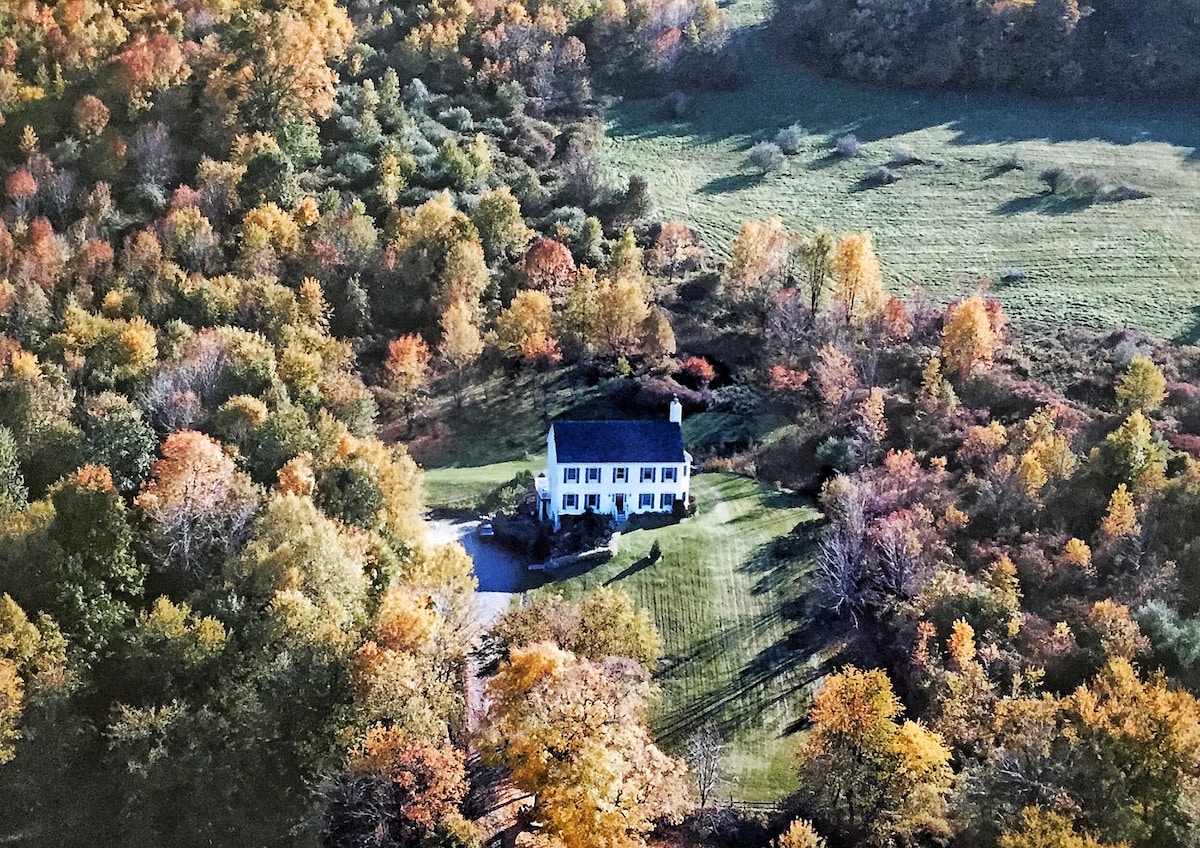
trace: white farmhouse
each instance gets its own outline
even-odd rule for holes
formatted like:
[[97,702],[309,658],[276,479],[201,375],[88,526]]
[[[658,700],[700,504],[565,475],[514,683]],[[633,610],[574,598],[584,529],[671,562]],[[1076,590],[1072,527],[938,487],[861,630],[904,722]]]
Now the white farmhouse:
[[561,421],[553,423],[547,437],[548,463],[546,471],[537,478],[539,517],[553,521],[557,530],[562,515],[581,515],[588,511],[599,514],[609,514],[622,521],[631,514],[671,512],[677,501],[687,502],[689,492],[691,455],[684,450],[681,427],[682,407],[677,398],[671,401],[669,419],[665,421]]

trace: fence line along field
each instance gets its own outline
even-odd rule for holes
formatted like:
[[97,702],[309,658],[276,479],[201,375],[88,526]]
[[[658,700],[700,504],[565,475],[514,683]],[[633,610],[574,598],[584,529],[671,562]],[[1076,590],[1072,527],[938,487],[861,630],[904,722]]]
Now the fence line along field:
[[[604,162],[617,173],[645,175],[660,216],[696,227],[713,250],[723,253],[744,219],[780,215],[788,226],[805,232],[822,224],[835,231],[871,229],[889,286],[899,292],[918,281],[938,301],[969,293],[984,275],[997,281],[996,294],[1016,318],[1041,322],[1135,327],[1166,339],[1195,343],[1200,334],[1200,117],[1169,105],[1076,100],[1043,101],[1021,96],[883,89],[825,79],[791,59],[766,30],[761,0],[740,0],[730,10],[748,67],[746,85],[734,92],[693,94],[677,119],[657,100],[626,101],[611,111]],[[1097,174],[1103,181],[1144,188],[1147,198],[1089,204],[1049,192],[1038,174],[1050,166]],[[781,171],[763,178],[745,164],[748,148],[795,123],[810,131]],[[843,159],[833,153],[833,140],[851,133],[862,143],[862,157]],[[887,166],[899,180],[875,185],[867,175],[878,166]],[[917,161],[889,165],[896,151]]]

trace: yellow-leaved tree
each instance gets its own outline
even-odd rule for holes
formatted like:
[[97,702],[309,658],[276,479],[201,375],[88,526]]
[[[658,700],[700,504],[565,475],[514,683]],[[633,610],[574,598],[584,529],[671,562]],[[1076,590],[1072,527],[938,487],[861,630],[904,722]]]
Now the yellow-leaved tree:
[[517,293],[510,305],[498,317],[496,323],[497,340],[500,347],[506,354],[519,356],[539,342],[553,342],[551,298],[542,291],[524,290]]
[[883,670],[863,671],[852,666],[830,677],[815,698],[810,717],[814,727],[798,758],[801,788],[823,828],[842,837],[844,844],[886,846],[921,829],[947,832],[945,797],[954,776],[949,766],[950,754],[938,735],[911,721],[897,722],[902,708]]
[[724,283],[726,291],[735,301],[763,305],[783,283],[786,276],[793,245],[793,237],[785,230],[781,217],[765,220],[750,220],[743,223],[740,233],[730,244],[730,260],[725,272]]
[[944,319],[941,353],[947,368],[952,371],[961,379],[966,379],[976,372],[989,369],[999,343],[1003,320],[996,309],[990,310],[982,298],[977,295],[963,301],[951,304],[947,307]]
[[1063,815],[1033,807],[1027,807],[1021,811],[1021,821],[1018,829],[1004,833],[998,841],[999,848],[1126,848],[1126,843],[1102,843],[1090,834],[1078,831],[1071,819]]
[[1152,411],[1160,406],[1167,395],[1165,378],[1153,361],[1145,356],[1139,355],[1133,357],[1125,374],[1120,377],[1115,388],[1118,405],[1122,411],[1131,412],[1135,410]]
[[803,819],[795,819],[789,826],[772,844],[773,848],[825,848],[826,842],[815,830],[810,822]]
[[1100,526],[1102,537],[1106,539],[1115,539],[1131,537],[1137,535],[1141,528],[1137,518],[1137,512],[1133,497],[1123,482],[1114,491],[1110,498],[1108,508]]
[[837,245],[833,265],[836,277],[834,299],[843,306],[848,321],[858,323],[880,312],[888,302],[882,286],[882,274],[878,258],[874,250],[870,232],[844,232]]
[[271,132],[295,122],[310,122],[329,115],[334,105],[337,74],[330,65],[344,54],[354,35],[354,28],[344,8],[334,0],[282,0],[273,4],[235,3],[229,29],[245,35],[238,39],[226,38],[210,60],[217,66],[210,70],[204,87],[208,105],[218,114],[221,125],[231,132],[239,127],[259,128]]
[[1138,410],[1134,410],[1124,423],[1106,437],[1104,442],[1089,455],[1089,460],[1099,462],[1102,471],[1111,477],[1128,484],[1131,490],[1138,491],[1158,489],[1163,485],[1166,468],[1166,451],[1160,437],[1155,434],[1150,421]]
[[439,356],[452,373],[452,388],[456,403],[461,403],[463,376],[466,370],[478,359],[484,348],[484,343],[470,306],[463,300],[455,299],[442,314],[440,323],[442,335],[438,350]]
[[1094,679],[1067,698],[1067,717],[1082,778],[1077,783],[1076,798],[1087,813],[1087,824],[1110,839],[1125,840],[1136,846],[1188,845],[1200,827],[1200,815],[1196,808],[1195,782],[1200,778],[1200,703],[1192,693],[1171,686],[1162,675],[1153,675],[1144,681],[1127,658],[1111,656]]
[[679,820],[690,806],[685,767],[655,746],[645,722],[645,708],[651,689],[647,672],[633,660],[613,657],[600,661],[585,660],[546,641],[514,649],[487,687],[489,714],[479,743],[486,760],[510,768],[513,784],[535,796],[537,817],[547,832],[572,848],[641,848],[656,819]]
[[24,692],[24,684],[18,673],[16,664],[0,656],[0,765],[9,761],[16,755],[12,743],[21,737],[18,727],[21,715]]

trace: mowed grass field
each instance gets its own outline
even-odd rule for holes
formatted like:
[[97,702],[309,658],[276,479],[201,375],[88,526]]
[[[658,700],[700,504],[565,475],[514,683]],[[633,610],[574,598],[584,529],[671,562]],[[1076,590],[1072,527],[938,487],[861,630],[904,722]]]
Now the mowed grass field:
[[[945,301],[973,291],[980,276],[997,278],[1005,268],[1018,267],[1027,275],[1023,282],[993,289],[1015,318],[1030,322],[1073,323],[1096,327],[1133,326],[1165,339],[1196,343],[1200,335],[1200,116],[1178,106],[1081,100],[1045,101],[1016,96],[889,90],[824,79],[772,45],[763,31],[765,0],[736,0],[726,10],[744,47],[752,78],[736,92],[693,94],[682,120],[670,119],[656,100],[628,100],[611,109],[603,160],[617,175],[646,175],[659,215],[695,226],[712,249],[723,254],[744,219],[780,215],[788,226],[806,232],[822,224],[835,231],[870,229],[890,288],[899,294],[919,281],[934,300]],[[1153,195],[1145,199],[1080,207],[1045,195],[1037,174],[1050,165],[1097,172],[1113,181],[1139,185]],[[743,165],[748,148],[794,122],[812,131],[806,148],[788,160],[784,173],[763,179]],[[896,169],[901,179],[895,184],[866,188],[861,179],[902,145],[925,162]],[[863,158],[843,161],[830,155],[832,139],[853,132],[864,145]],[[999,166],[1014,154],[1025,169],[1004,171]]]
[[[624,532],[617,557],[605,565],[541,589],[576,596],[601,583],[621,586],[652,613],[665,642],[665,658],[656,677],[663,693],[651,716],[657,739],[669,750],[681,753],[690,734],[709,724],[730,741],[725,760],[734,780],[723,792],[746,801],[775,800],[793,789],[797,732],[808,712],[812,687],[826,674],[834,647],[827,644],[827,633],[810,620],[812,538],[821,515],[804,500],[732,474],[697,474],[692,483],[699,507],[699,515],[672,526]],[[650,565],[646,556],[655,539],[661,545],[662,559]]]

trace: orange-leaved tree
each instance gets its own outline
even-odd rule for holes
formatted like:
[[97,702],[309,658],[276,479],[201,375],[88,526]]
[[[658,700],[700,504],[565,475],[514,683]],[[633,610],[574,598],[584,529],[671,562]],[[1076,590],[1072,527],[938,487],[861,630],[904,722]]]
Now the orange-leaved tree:
[[258,503],[258,495],[249,479],[224,452],[219,442],[199,432],[182,430],[169,435],[161,449],[162,457],[151,466],[151,479],[136,501],[151,522],[152,551],[162,564],[196,576],[216,565],[226,552],[236,546]]
[[566,246],[554,239],[542,238],[535,242],[529,248],[522,259],[519,266],[527,281],[529,289],[546,294],[557,307],[565,305],[577,271],[574,260]]
[[431,353],[426,343],[420,336],[409,334],[392,340],[388,344],[388,354],[384,363],[387,387],[394,393],[398,409],[403,412],[410,423],[427,383]]
[[334,790],[330,806],[326,813],[323,834],[326,845],[421,845],[435,830],[463,834],[473,830],[459,810],[469,787],[463,754],[454,748],[415,738],[400,727],[376,725],[368,731],[362,743],[349,753],[346,774]]

